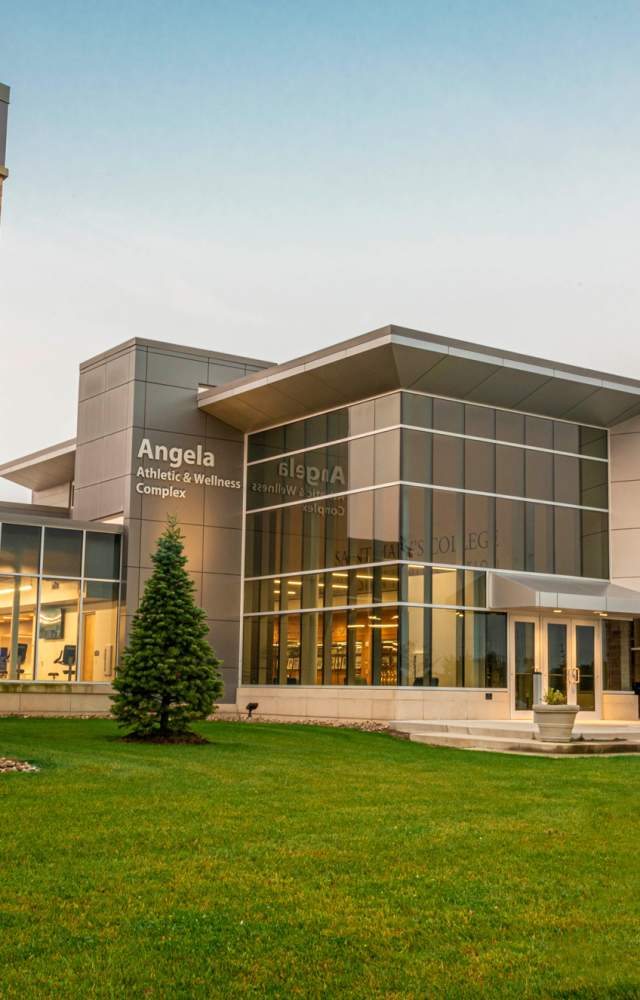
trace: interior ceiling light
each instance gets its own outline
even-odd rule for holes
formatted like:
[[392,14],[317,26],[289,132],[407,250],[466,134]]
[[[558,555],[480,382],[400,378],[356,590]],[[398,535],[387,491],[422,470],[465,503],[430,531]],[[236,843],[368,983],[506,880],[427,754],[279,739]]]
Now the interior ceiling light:
[[563,609],[559,609],[555,608],[557,609],[553,609],[553,613],[557,614],[561,614],[563,613]]
[[[32,586],[27,584],[18,586],[17,590],[21,592],[28,591],[34,588]],[[15,593],[16,587],[9,588],[0,590],[0,594],[11,594]]]

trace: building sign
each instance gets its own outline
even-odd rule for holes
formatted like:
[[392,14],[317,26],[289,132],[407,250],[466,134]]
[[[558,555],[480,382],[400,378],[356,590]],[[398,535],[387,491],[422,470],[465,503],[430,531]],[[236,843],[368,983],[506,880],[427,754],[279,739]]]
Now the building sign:
[[[149,459],[157,464],[151,465],[138,465],[135,478],[146,481],[136,482],[136,493],[143,495],[157,496],[162,498],[185,499],[188,486],[213,487],[227,489],[241,489],[241,481],[223,477],[212,471],[215,467],[215,454],[199,444],[194,448],[184,448],[177,446],[169,446],[162,444],[152,445],[148,438],[143,438],[137,453],[138,460]],[[168,469],[162,465],[169,465]]]

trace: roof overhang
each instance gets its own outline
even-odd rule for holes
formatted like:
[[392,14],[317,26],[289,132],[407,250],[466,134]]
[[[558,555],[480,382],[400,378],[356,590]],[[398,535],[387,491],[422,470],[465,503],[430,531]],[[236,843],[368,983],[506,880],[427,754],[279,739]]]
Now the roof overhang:
[[640,412],[640,381],[597,372],[393,326],[387,327],[219,387],[200,390],[198,407],[233,426],[246,431],[301,418],[309,414],[401,388],[607,427]]
[[603,581],[579,580],[550,575],[502,573],[498,571],[489,571],[487,575],[487,607],[493,610],[517,610],[535,612],[552,610],[629,614],[640,615],[640,592]]
[[72,481],[74,477],[75,467],[76,439],[71,439],[19,458],[0,466],[0,477],[4,478],[32,490],[40,491]]

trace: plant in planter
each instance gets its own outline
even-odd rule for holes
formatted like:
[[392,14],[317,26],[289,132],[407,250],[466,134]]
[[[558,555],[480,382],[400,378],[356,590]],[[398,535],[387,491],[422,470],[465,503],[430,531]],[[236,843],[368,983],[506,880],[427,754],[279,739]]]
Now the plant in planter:
[[549,688],[544,698],[544,704],[534,704],[533,709],[534,724],[538,727],[537,738],[544,742],[558,742],[563,743],[571,741],[576,716],[579,710],[579,706],[566,704],[566,695],[557,689]]

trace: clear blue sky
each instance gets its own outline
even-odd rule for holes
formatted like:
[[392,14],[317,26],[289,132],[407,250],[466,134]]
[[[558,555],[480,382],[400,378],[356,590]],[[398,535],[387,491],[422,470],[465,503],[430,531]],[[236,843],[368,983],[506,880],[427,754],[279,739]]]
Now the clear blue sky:
[[[0,461],[74,434],[77,362],[135,334],[281,360],[390,322],[640,377],[638,249],[640,226],[640,5],[635,2],[375,2],[215,2],[31,0],[6,6],[0,15],[0,80],[12,86],[5,207],[0,232],[0,320],[5,418],[0,429]],[[0,498],[18,494],[0,483]]]

